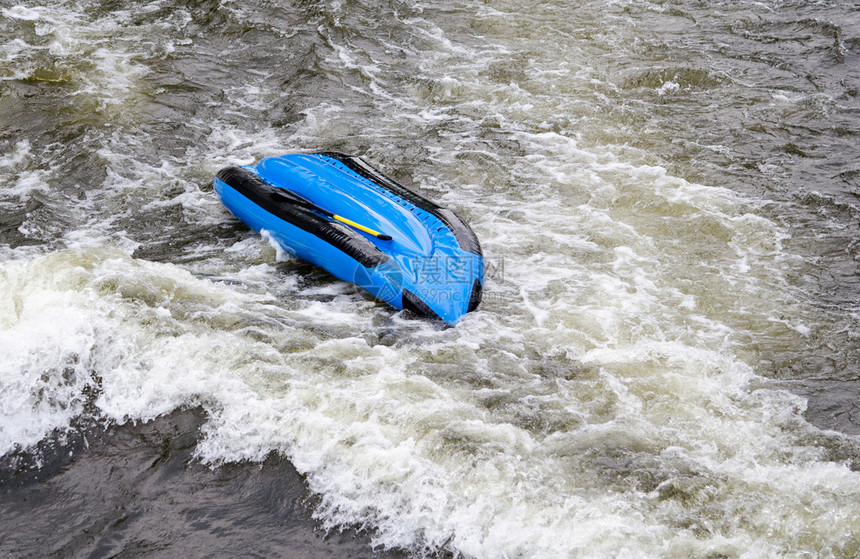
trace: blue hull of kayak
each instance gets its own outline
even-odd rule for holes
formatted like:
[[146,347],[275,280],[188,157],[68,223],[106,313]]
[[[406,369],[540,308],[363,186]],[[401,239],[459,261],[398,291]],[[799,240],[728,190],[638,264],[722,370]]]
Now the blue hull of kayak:
[[[340,279],[354,283],[397,309],[406,309],[416,314],[452,322],[476,308],[480,302],[484,279],[484,264],[478,240],[468,225],[451,210],[441,207],[390,179],[359,158],[336,153],[291,154],[263,159],[255,166],[223,168],[215,177],[214,188],[222,202],[235,216],[257,232],[265,232],[290,254],[323,268]],[[388,241],[333,219],[334,214],[390,237]]]

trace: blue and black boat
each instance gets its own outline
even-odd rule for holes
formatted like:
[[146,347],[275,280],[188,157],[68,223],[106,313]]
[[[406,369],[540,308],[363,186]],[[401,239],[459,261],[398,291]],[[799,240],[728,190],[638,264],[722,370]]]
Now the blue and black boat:
[[307,154],[290,154],[266,158],[253,166],[229,167],[217,172],[213,187],[224,205],[238,218],[257,232],[265,232],[287,252],[324,269],[340,279],[354,283],[397,309],[405,309],[419,315],[451,322],[476,309],[481,300],[484,278],[484,262],[479,242],[473,231],[454,211],[440,206],[389,178],[359,157],[327,152]]

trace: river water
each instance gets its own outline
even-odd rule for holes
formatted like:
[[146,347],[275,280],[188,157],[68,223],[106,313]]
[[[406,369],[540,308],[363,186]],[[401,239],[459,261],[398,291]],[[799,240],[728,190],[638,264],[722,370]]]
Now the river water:
[[[626,0],[533,2],[193,1],[58,0],[49,4],[0,0],[0,553],[6,556],[316,556],[448,555],[466,557],[852,558],[860,552],[860,243],[860,6],[845,1],[760,1]],[[451,328],[403,316],[352,286],[284,256],[229,215],[210,188],[217,169],[285,152],[325,150],[362,155],[393,178],[460,212],[478,233],[489,266],[483,305]]]

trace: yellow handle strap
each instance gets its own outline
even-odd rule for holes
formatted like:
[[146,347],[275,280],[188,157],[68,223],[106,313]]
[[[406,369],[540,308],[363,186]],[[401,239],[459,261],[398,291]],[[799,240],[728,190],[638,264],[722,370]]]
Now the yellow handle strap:
[[370,228],[357,223],[350,220],[339,215],[333,214],[333,219],[337,220],[350,226],[354,228],[365,232],[369,234],[382,240],[391,240],[391,237],[383,234]]

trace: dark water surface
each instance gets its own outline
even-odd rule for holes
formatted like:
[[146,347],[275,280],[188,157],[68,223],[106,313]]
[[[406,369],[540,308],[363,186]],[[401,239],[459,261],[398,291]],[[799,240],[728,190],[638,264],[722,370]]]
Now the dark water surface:
[[201,410],[181,410],[147,423],[120,427],[79,429],[62,441],[48,439],[39,447],[39,465],[28,461],[33,453],[5,456],[2,465],[2,512],[4,532],[0,538],[0,549],[5,557],[134,557],[157,556],[210,557],[368,557],[393,558],[403,556],[392,552],[371,552],[369,536],[349,530],[324,533],[310,517],[314,502],[300,474],[283,458],[273,455],[260,463],[249,464],[237,463],[214,469],[200,465],[192,455],[205,417]]
[[[0,0],[0,556],[62,556],[533,557],[856,557],[860,550],[860,230],[860,5],[839,1],[766,1],[408,2],[57,1],[50,4]],[[466,216],[481,240],[491,270],[482,307],[449,330],[408,318],[306,264],[289,259],[230,216],[213,195],[210,181],[219,168],[290,151],[321,150],[361,154],[395,178]]]

